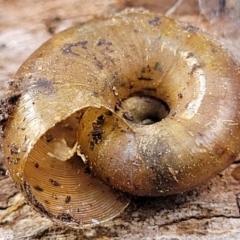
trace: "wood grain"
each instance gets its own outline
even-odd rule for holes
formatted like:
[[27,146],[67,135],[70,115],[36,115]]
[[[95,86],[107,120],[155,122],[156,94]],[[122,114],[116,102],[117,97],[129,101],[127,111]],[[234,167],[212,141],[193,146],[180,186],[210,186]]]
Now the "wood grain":
[[[177,240],[218,239],[240,239],[240,188],[238,174],[240,162],[236,161],[229,168],[206,184],[190,192],[175,196],[156,198],[134,198],[130,205],[122,215],[112,221],[96,227],[87,229],[74,229],[55,225],[49,220],[41,216],[25,203],[23,198],[8,176],[1,157],[0,164],[0,239],[100,239],[173,239]],[[138,7],[142,6],[156,12],[164,14],[173,6],[176,1],[142,1],[90,0],[86,1],[80,0],[37,1],[25,0],[0,0],[0,97],[6,91],[7,83],[13,76],[17,69],[32,52],[55,33],[86,20],[115,13],[129,6]],[[199,13],[197,0],[185,0],[170,16],[191,23],[209,31],[218,33],[214,24],[209,24],[204,15]],[[228,37],[227,47],[233,49]],[[231,175],[233,170],[235,174]]]

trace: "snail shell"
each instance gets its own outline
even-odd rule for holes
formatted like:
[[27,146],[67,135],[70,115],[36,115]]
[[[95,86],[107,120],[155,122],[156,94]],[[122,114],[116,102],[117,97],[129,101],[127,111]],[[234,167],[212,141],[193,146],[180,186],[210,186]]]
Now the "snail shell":
[[33,53],[18,71],[7,98],[2,104],[1,112],[12,116],[7,119],[2,119],[3,151],[10,174],[27,199],[37,210],[56,221],[61,221],[67,224],[84,226],[108,220],[120,213],[130,201],[119,192],[142,196],[156,196],[180,193],[193,188],[206,181],[230,165],[239,153],[240,137],[239,119],[240,103],[239,67],[230,54],[206,34],[191,26],[150,13],[130,13],[125,15],[90,21],[80,26],[69,29],[56,35]]

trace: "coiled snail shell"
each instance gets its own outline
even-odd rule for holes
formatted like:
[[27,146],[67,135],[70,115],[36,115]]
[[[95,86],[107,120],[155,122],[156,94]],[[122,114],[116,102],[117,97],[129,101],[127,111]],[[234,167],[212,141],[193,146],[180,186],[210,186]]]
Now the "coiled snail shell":
[[120,192],[141,196],[156,196],[180,193],[191,189],[206,181],[230,165],[239,153],[240,137],[239,117],[240,109],[239,67],[230,54],[206,34],[191,26],[151,13],[130,13],[124,15],[90,21],[80,26],[69,29],[56,35],[33,53],[18,71],[7,97],[2,103],[1,112],[11,116],[1,120],[3,140],[3,151],[10,174],[29,202],[39,211],[52,219],[74,226],[84,226],[108,220],[120,213],[127,205],[129,201]]

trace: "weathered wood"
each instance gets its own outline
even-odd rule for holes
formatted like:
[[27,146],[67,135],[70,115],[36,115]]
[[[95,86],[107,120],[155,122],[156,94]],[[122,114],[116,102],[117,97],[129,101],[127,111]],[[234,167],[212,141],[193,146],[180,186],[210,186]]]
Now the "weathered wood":
[[[7,175],[3,164],[0,159],[0,239],[124,239],[186,239],[240,239],[240,197],[239,172],[240,162],[236,162],[223,172],[206,184],[190,192],[175,196],[156,198],[134,198],[129,206],[121,216],[100,226],[86,229],[73,229],[56,225],[49,220],[41,216],[25,203],[23,198]],[[155,0],[147,1],[142,1],[87,0],[50,1],[12,0],[6,1],[0,0],[0,97],[7,86],[7,81],[12,78],[17,69],[22,63],[34,50],[55,33],[66,28],[95,17],[111,14],[120,10],[127,6],[144,6],[155,12],[166,13],[176,1],[159,1]],[[203,28],[214,30],[215,25],[209,25],[204,16],[199,14],[197,0],[185,0],[170,16],[190,22]]]

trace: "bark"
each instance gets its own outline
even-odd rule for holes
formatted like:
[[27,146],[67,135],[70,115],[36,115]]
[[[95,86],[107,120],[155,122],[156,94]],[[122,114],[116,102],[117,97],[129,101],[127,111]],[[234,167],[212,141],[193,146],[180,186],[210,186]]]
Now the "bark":
[[[119,217],[102,225],[86,229],[74,229],[57,225],[34,211],[30,206],[26,204],[21,194],[15,187],[8,175],[0,155],[0,239],[132,239],[180,239],[240,239],[240,189],[239,185],[240,177],[240,161],[236,161],[226,170],[204,185],[192,191],[180,195],[155,198],[133,198],[130,205]],[[82,0],[35,1],[27,0],[0,0],[0,52],[0,94],[1,98],[6,89],[8,80],[12,78],[17,69],[32,52],[55,33],[74,25],[92,18],[112,14],[128,7],[143,7],[162,14],[166,13],[177,19],[186,21],[217,34],[224,33],[228,37],[221,40],[234,52],[234,42],[237,38],[235,31],[221,31],[221,24],[228,20],[212,21],[210,12],[200,13],[197,0],[174,1],[144,0],[139,1],[123,0],[90,0],[86,1]],[[229,8],[234,4],[233,0],[226,1]],[[182,3],[178,6],[173,4],[177,2]],[[206,9],[202,6],[201,10]]]

